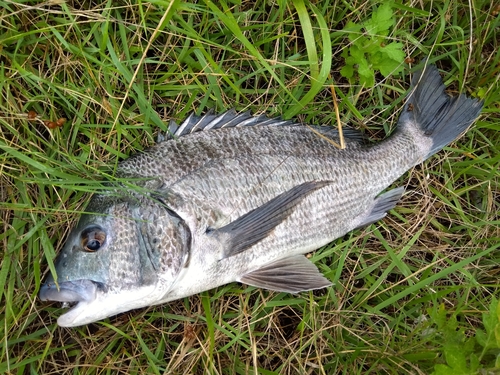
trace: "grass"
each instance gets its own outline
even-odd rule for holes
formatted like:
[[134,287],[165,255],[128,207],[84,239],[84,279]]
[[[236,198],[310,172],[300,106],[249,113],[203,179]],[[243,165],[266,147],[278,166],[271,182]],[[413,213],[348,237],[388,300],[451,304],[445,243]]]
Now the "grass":
[[[38,288],[92,192],[103,189],[102,180],[110,178],[118,161],[154,143],[157,133],[167,131],[168,120],[181,121],[192,111],[237,109],[282,116],[314,124],[337,124],[331,89],[335,90],[341,121],[381,140],[394,128],[414,66],[409,59],[401,76],[377,77],[373,89],[349,83],[338,73],[343,66],[342,51],[349,42],[343,28],[348,21],[360,24],[372,15],[373,5],[367,1],[220,1],[85,2],[24,0],[0,2],[0,212],[2,257],[0,271],[0,373],[17,374],[351,374],[428,374],[446,363],[450,374],[459,374],[445,348],[460,343],[444,333],[444,321],[456,319],[456,331],[471,339],[484,326],[483,319],[499,289],[500,197],[500,88],[499,9],[493,2],[425,1],[393,5],[396,21],[388,38],[403,44],[406,56],[417,61],[427,57],[441,69],[449,90],[482,98],[486,104],[479,120],[461,139],[401,178],[409,193],[385,220],[360,231],[356,231],[314,253],[312,258],[335,287],[296,296],[232,284],[162,306],[127,313],[77,329],[60,329],[55,322],[61,307],[37,301]],[[493,374],[498,346],[482,352],[477,346],[472,349],[481,354],[480,368]],[[68,119],[62,127],[49,130],[43,122],[62,118]],[[30,120],[29,110],[39,115]]]

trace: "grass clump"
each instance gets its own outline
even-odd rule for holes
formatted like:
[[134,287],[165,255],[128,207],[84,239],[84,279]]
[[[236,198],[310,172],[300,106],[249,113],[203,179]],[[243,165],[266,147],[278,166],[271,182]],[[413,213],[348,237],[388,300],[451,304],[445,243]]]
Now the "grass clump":
[[[0,374],[71,374],[306,374],[427,374],[436,371],[494,371],[498,345],[492,335],[498,323],[491,310],[499,293],[498,275],[500,232],[500,162],[499,11],[491,1],[435,3],[429,0],[406,5],[395,2],[333,2],[329,1],[151,2],[36,1],[0,2],[0,250]],[[170,118],[181,122],[190,112],[222,111],[231,108],[300,119],[309,124],[337,124],[336,109],[342,122],[359,129],[374,139],[382,139],[393,130],[416,62],[426,57],[438,66],[451,93],[461,92],[484,99],[484,110],[478,122],[462,138],[404,176],[398,184],[408,189],[401,203],[382,222],[354,232],[312,254],[312,260],[335,285],[327,289],[295,296],[231,284],[166,305],[134,311],[72,330],[56,327],[61,306],[36,300],[40,284],[91,194],[104,190],[118,161],[153,144],[158,133],[167,131]],[[351,48],[370,49],[372,44],[380,49],[362,53],[373,70],[373,86],[359,70],[359,62],[350,60],[356,73],[347,80],[341,73],[344,66],[343,52],[353,57]],[[404,53],[407,62],[397,66],[398,73],[374,67],[382,47],[378,40]],[[449,356],[452,347],[464,351],[465,364]],[[384,28],[376,31],[368,26],[381,17]],[[347,26],[356,24],[356,34]]]

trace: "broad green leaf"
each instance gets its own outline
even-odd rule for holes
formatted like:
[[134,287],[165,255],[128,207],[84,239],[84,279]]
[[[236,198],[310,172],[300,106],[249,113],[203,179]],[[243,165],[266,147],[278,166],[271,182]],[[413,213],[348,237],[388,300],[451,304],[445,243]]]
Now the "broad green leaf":
[[399,62],[389,59],[385,58],[387,59],[381,59],[381,62],[378,64],[374,64],[374,68],[379,70],[384,77],[387,77],[392,74],[396,75],[397,74],[402,71],[403,66]]
[[470,365],[470,371],[473,373],[475,373],[478,369],[480,365],[480,363],[479,359],[477,355],[473,353],[471,353],[469,357]]
[[479,329],[477,329],[476,334],[476,339],[479,345],[486,347],[487,345],[487,338],[486,334],[483,330]]
[[499,349],[500,347],[500,324],[497,323],[494,329],[494,333],[496,341],[496,345]]
[[456,316],[457,315],[452,315],[448,320],[446,324],[446,328],[449,330],[450,334],[457,338],[457,341],[463,341],[459,339],[464,335],[460,333],[462,332],[455,331],[458,326],[458,322]]
[[354,74],[354,69],[352,65],[345,65],[340,71],[340,73],[343,77],[348,78],[352,78]]
[[344,48],[341,53],[341,56],[345,59],[349,57],[350,56],[349,53],[350,49],[348,48]]
[[489,312],[482,315],[483,324],[488,335],[494,332],[495,327],[499,321],[499,320],[497,316],[497,311],[498,301],[494,297],[490,304],[489,308]]
[[433,320],[436,324],[439,330],[443,330],[446,324],[446,311],[445,307],[443,303],[441,303],[437,308],[435,307],[431,309],[430,308],[429,314],[432,318]]
[[370,87],[374,86],[374,73],[368,62],[365,58],[362,58],[358,63],[358,70],[360,77],[360,83],[365,86]]
[[377,37],[371,37],[363,46],[363,51],[368,54],[372,56],[380,51],[381,45],[385,39]]
[[358,39],[362,34],[362,25],[359,25],[350,21],[349,21],[343,30],[348,33],[348,37],[349,41],[354,43],[358,41]]
[[357,59],[352,56],[348,56],[346,59],[346,64],[353,66],[358,64],[361,59]]
[[365,58],[364,56],[364,52],[356,45],[352,45],[354,46],[351,46],[350,51],[352,58],[353,58],[355,63],[359,63],[357,62]]
[[360,32],[362,28],[362,26],[355,23],[351,21],[348,21],[347,25],[345,26],[343,30],[345,31],[352,32]]
[[374,74],[372,70],[370,70],[372,74],[364,76],[360,74],[360,85],[361,85],[365,87],[373,87],[375,83],[375,81]]
[[496,313],[497,321],[500,322],[500,301],[493,297],[491,304],[491,307],[496,306]]
[[[475,347],[476,341],[473,336],[469,338],[467,338],[463,346],[463,352],[466,353],[467,357],[469,357],[469,354],[473,352]],[[462,333],[463,338],[466,338],[465,333]]]
[[453,369],[452,370],[449,366],[442,364],[437,364],[434,366],[434,370],[433,375],[456,375]]
[[444,352],[447,364],[453,369],[454,375],[463,374],[468,374],[469,372],[467,367],[466,358],[466,354],[459,345],[450,345],[449,347],[445,347]]
[[364,25],[365,30],[368,35],[374,35],[376,34],[377,26],[373,21],[374,20],[369,20],[365,22]]
[[382,47],[381,46],[381,51],[386,54],[389,58],[398,62],[402,62],[404,59],[406,55],[403,51],[403,44],[401,43],[394,42]]
[[386,2],[382,5],[373,13],[371,21],[365,22],[365,28],[369,34],[383,35],[387,35],[389,30],[393,25],[394,21],[391,2]]

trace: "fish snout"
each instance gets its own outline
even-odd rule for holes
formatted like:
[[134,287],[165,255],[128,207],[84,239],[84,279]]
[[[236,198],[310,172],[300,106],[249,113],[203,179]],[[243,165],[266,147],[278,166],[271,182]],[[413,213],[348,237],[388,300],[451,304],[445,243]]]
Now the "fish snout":
[[88,302],[92,302],[96,297],[98,288],[102,288],[102,284],[86,279],[56,283],[50,278],[40,289],[39,294],[39,298],[43,301],[75,302],[79,302],[83,301]]

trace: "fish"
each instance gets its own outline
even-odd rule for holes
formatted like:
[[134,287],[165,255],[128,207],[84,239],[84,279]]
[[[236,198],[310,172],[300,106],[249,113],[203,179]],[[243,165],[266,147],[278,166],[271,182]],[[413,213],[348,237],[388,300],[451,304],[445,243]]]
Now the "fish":
[[396,179],[452,142],[468,129],[480,114],[483,102],[465,95],[448,96],[437,68],[430,64],[414,74],[409,91],[394,132],[379,143],[369,143],[361,133],[353,129],[344,129],[345,149],[339,149],[332,144],[339,141],[339,133],[330,126],[311,126],[292,121],[229,111],[219,115],[210,112],[200,117],[192,114],[180,125],[170,121],[168,135],[161,137],[155,145],[120,162],[116,173],[123,189],[110,187],[110,193],[95,194],[54,262],[56,275],[49,274],[38,292],[41,301],[58,301],[71,308],[57,318],[58,325],[64,327],[81,326],[134,309],[162,304],[234,282],[281,292],[295,293],[328,287],[333,285],[305,255],[354,230],[381,220],[397,204],[404,192],[403,186],[385,191]]

